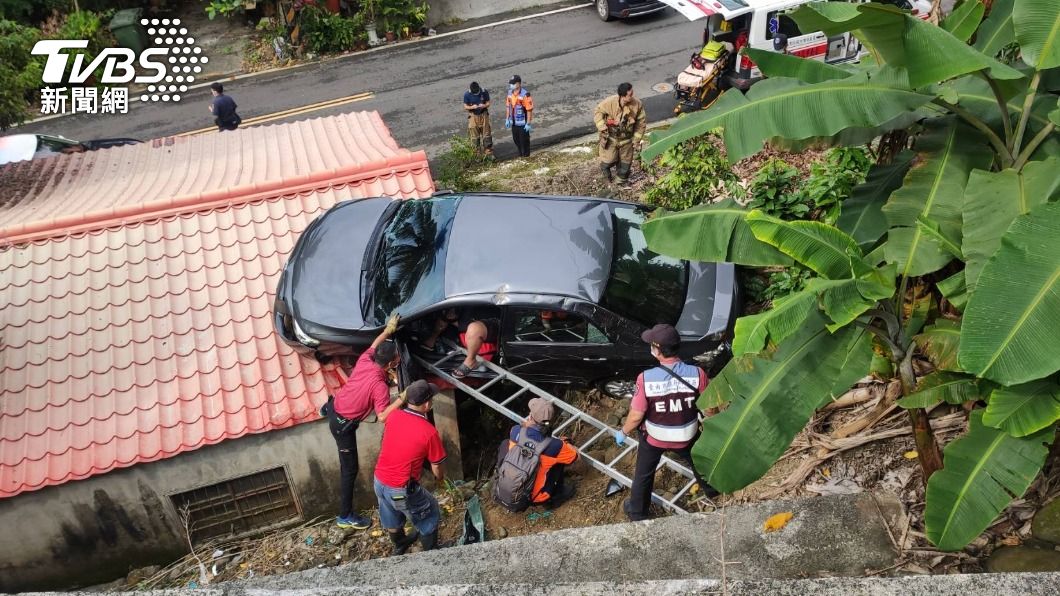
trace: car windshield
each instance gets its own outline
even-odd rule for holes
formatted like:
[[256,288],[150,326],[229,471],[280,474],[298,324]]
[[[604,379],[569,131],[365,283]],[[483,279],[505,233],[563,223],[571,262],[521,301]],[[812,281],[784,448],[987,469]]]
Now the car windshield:
[[459,200],[453,196],[434,199],[404,201],[382,232],[381,243],[372,268],[368,273],[373,294],[371,315],[378,322],[382,322],[397,309],[403,314],[414,312],[444,299],[443,273],[448,238]]
[[614,245],[610,276],[604,294],[603,305],[616,313],[649,326],[659,323],[676,324],[684,305],[687,285],[687,265],[683,261],[649,251],[641,227],[645,218],[641,211],[631,208],[619,208],[614,210]]

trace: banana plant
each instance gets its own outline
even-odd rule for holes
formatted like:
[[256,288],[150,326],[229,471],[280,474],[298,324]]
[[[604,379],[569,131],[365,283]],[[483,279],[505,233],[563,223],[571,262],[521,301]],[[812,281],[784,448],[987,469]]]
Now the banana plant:
[[[1060,3],[1053,0],[996,0],[988,12],[981,0],[966,0],[938,28],[890,5],[826,2],[803,5],[792,15],[803,31],[852,32],[871,56],[860,65],[839,67],[793,56],[744,49],[767,77],[744,94],[730,89],[706,111],[683,116],[670,129],[653,133],[642,156],[649,160],[679,143],[712,131],[720,133],[732,162],[754,154],[770,141],[856,143],[896,130],[907,131],[912,148],[877,166],[843,204],[836,227],[809,221],[783,221],[728,201],[655,216],[644,227],[650,250],[700,261],[727,261],[747,266],[803,265],[817,274],[805,289],[775,303],[770,310],[737,320],[733,357],[701,398],[701,407],[725,406],[721,414],[708,419],[693,451],[695,466],[712,485],[728,493],[746,486],[767,472],[817,410],[868,373],[875,343],[887,352],[904,390],[898,405],[908,410],[927,489],[926,536],[942,550],[959,550],[983,531],[1012,500],[1023,495],[1042,468],[1060,423],[1060,352],[1051,345],[1060,332],[1060,201],[1060,107],[1053,92],[1060,68]],[[970,406],[968,434],[939,451],[925,410],[943,402]],[[918,379],[911,363],[915,355],[930,360],[936,371]]]

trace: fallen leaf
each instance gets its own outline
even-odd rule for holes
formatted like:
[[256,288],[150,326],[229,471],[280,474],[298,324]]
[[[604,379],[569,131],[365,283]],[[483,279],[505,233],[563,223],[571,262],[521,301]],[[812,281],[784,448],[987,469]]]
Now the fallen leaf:
[[1018,546],[1023,542],[1018,535],[1011,535],[1005,537],[1001,539],[1000,543],[1009,546]]
[[916,459],[918,456],[918,452],[914,450],[904,452],[903,456],[907,459]]
[[375,538],[380,537],[384,534],[383,533],[382,530],[373,530],[370,535]]
[[767,532],[774,532],[783,529],[793,517],[793,512],[782,512],[769,517],[764,524],[764,530]]
[[689,494],[693,495],[697,493],[699,490],[699,486],[698,484],[694,484],[689,490]]
[[821,474],[826,478],[830,478],[831,473],[830,472],[830,468],[826,467],[822,469]]

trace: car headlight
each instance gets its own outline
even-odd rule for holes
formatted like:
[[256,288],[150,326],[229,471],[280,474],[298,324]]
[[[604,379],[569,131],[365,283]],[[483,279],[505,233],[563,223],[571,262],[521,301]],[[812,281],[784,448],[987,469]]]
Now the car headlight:
[[299,342],[308,347],[316,347],[320,345],[320,341],[306,334],[299,325],[296,319],[292,318],[294,333],[295,337]]

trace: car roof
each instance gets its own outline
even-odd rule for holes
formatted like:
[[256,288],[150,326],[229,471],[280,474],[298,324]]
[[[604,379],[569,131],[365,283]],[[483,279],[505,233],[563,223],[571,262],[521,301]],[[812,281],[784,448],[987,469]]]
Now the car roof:
[[445,266],[444,292],[447,299],[471,295],[532,294],[566,296],[597,302],[601,298],[610,268],[613,240],[612,208],[616,205],[635,205],[601,199],[511,195],[467,194],[461,197],[450,237]]
[[13,162],[29,160],[33,159],[35,153],[37,149],[38,140],[36,134],[16,134],[0,137],[0,165]]

